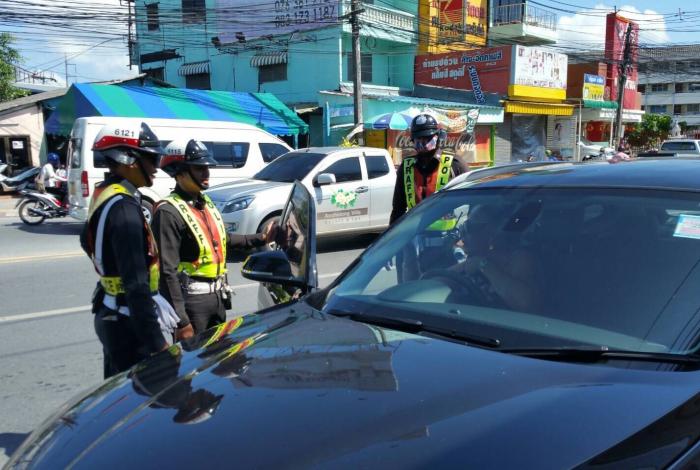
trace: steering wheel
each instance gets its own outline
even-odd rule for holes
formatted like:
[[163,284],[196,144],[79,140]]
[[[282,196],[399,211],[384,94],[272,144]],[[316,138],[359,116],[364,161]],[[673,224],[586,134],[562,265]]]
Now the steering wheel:
[[448,297],[448,301],[454,301],[454,296],[456,293],[458,299],[464,298],[466,302],[487,306],[491,305],[493,301],[481,287],[476,282],[474,276],[457,275],[458,273],[451,272],[444,269],[432,269],[425,272],[420,276],[419,280],[434,279],[445,284],[452,290],[452,294]]

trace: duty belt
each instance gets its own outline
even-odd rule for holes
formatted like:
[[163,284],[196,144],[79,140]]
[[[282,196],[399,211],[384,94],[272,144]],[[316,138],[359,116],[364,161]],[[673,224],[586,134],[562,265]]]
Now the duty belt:
[[219,278],[210,282],[200,281],[190,281],[187,286],[186,290],[188,295],[198,295],[209,294],[221,291],[224,287],[224,278]]

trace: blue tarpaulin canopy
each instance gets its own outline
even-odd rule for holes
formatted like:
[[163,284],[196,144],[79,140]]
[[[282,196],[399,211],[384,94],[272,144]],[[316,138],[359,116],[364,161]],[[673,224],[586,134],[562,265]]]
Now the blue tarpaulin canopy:
[[308,125],[271,93],[251,93],[150,87],[86,84],[75,84],[70,88],[44,126],[47,134],[69,135],[75,119],[82,117],[103,116],[205,120],[237,122],[254,125],[276,135],[295,135],[308,132]]

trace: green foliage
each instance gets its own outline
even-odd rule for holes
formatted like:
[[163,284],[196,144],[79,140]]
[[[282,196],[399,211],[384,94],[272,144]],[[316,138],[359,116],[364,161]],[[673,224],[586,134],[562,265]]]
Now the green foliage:
[[21,59],[20,55],[17,50],[12,47],[13,37],[8,33],[3,33],[0,33],[0,102],[8,101],[14,99],[27,95],[28,93],[24,90],[19,89],[13,86],[15,78],[15,72],[13,64],[18,64]]
[[637,124],[633,132],[628,134],[628,141],[632,146],[641,147],[658,146],[661,142],[667,138],[672,126],[672,119],[670,116],[658,114],[644,114],[642,118],[642,122]]

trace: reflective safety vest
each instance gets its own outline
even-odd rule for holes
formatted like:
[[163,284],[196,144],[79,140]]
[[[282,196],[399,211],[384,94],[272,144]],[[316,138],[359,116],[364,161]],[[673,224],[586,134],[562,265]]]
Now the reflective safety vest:
[[190,276],[195,276],[210,279],[215,279],[226,273],[226,229],[221,215],[207,195],[202,194],[205,204],[204,210],[200,211],[192,207],[176,193],[172,193],[163,201],[174,206],[180,214],[194,236],[199,248],[199,254],[198,259],[192,262],[180,262],[178,266],[178,272],[184,272]]
[[[447,184],[450,178],[451,168],[454,157],[451,155],[441,155],[439,164],[436,170],[426,178],[415,166],[416,161],[416,157],[411,157],[404,159],[404,167],[403,176],[407,207],[409,211],[425,198],[438,191]],[[417,194],[416,189],[417,185],[426,189],[426,194]]]
[[[90,228],[88,244],[91,258],[96,271],[100,277],[100,283],[107,294],[114,296],[125,293],[122,279],[117,272],[108,272],[103,263],[103,249],[104,233],[107,215],[113,204],[117,202],[121,197],[129,197],[134,198],[134,193],[124,185],[114,183],[101,188],[96,188],[90,203],[88,215],[88,223]],[[154,294],[158,292],[160,274],[159,267],[159,262],[156,242],[149,225],[144,218],[144,229],[146,240],[147,251],[146,255],[149,268],[149,289]],[[98,209],[103,208],[94,231],[92,230],[93,216]]]

